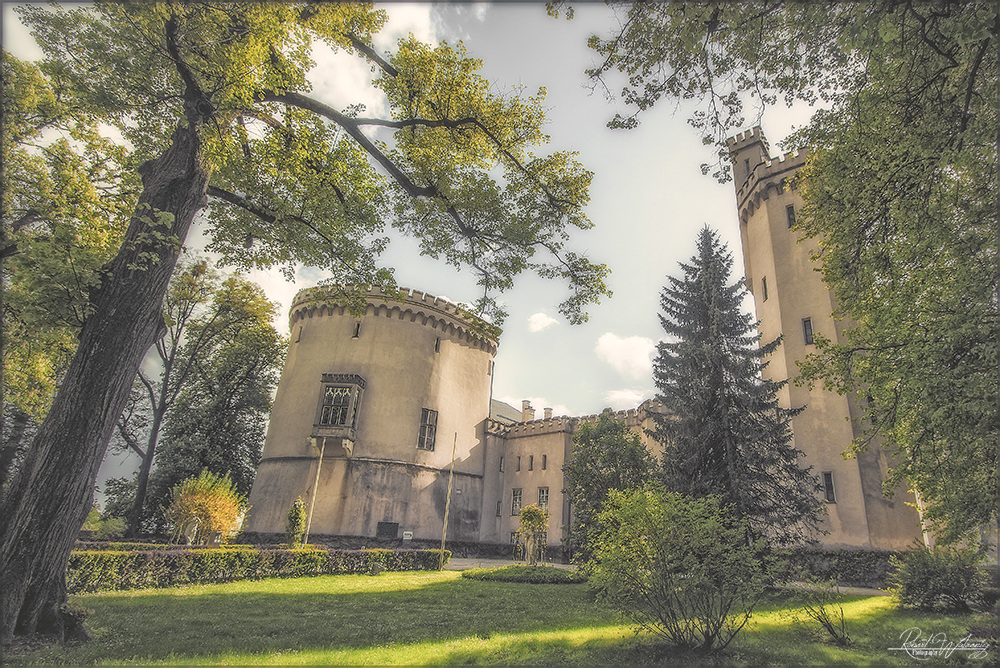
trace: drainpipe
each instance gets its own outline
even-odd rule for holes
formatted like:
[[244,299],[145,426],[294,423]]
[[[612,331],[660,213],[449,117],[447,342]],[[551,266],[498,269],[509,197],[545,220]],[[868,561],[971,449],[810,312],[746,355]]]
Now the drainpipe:
[[[319,456],[317,466],[317,470],[311,497],[305,532],[303,539],[303,546],[308,544],[312,518],[317,494],[322,462],[325,449],[325,443],[326,439],[322,437],[322,443],[319,448]],[[316,439],[312,439],[312,444],[315,449],[315,443]]]

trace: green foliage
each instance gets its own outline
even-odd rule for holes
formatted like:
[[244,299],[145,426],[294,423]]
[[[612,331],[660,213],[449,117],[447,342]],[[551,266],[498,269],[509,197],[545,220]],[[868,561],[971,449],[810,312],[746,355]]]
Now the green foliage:
[[296,501],[290,508],[287,514],[286,523],[286,540],[290,548],[296,548],[301,547],[305,531],[306,521],[306,511],[304,502],[299,496]]
[[663,475],[668,490],[698,497],[717,495],[746,522],[750,540],[762,539],[777,546],[798,543],[816,536],[825,511],[819,499],[820,483],[809,467],[803,470],[798,461],[804,454],[792,445],[791,421],[803,408],[781,408],[776,394],[788,381],[775,381],[761,375],[769,357],[781,343],[780,337],[761,346],[756,323],[740,308],[747,290],[742,280],[730,284],[733,258],[716,233],[705,226],[698,237],[696,254],[687,264],[681,263],[683,278],[668,277],[669,285],[662,290],[660,322],[668,338],[658,344],[658,355],[654,363],[654,378],[665,413],[655,415],[657,439],[664,445]]
[[462,577],[477,580],[529,584],[577,584],[586,582],[588,578],[582,571],[562,569],[549,566],[527,566],[513,565],[494,568],[470,568],[462,571]]
[[893,557],[892,564],[896,569],[890,580],[893,595],[899,605],[923,610],[946,609],[968,610],[981,602],[984,587],[988,581],[988,576],[980,567],[986,556],[980,548],[970,546],[960,547],[936,545],[932,550],[922,545],[917,545],[899,557]]
[[123,238],[128,211],[134,204],[137,178],[125,150],[99,135],[96,121],[64,98],[59,81],[49,70],[17,60],[5,51],[2,58],[4,138],[0,160],[4,166],[4,186],[0,195],[3,232],[0,242],[0,256],[4,269],[4,323],[3,368],[8,400],[38,422],[45,416],[57,388],[57,381],[76,349],[76,334],[89,312],[89,292],[100,284],[100,269]]
[[650,452],[644,447],[640,436],[609,414],[602,414],[596,423],[583,423],[573,436],[572,454],[563,467],[566,484],[564,491],[572,506],[572,521],[565,540],[575,562],[586,562],[591,555],[591,542],[600,530],[599,514],[609,493],[613,490],[625,490],[641,488],[653,480],[657,465]]
[[[71,593],[162,587],[278,577],[297,577],[347,573],[358,574],[370,573],[375,564],[387,571],[437,570],[440,550],[368,550],[344,551],[309,548],[290,550],[261,549],[239,546],[216,549],[164,549],[160,546],[147,546],[136,550],[78,550],[71,554],[67,575],[67,585]],[[446,562],[451,553],[446,552]]]
[[100,520],[93,536],[99,540],[108,540],[120,537],[124,535],[126,527],[125,519],[118,517],[109,517]]
[[663,637],[677,646],[705,651],[724,649],[746,625],[772,578],[774,567],[758,555],[759,546],[747,546],[745,522],[734,516],[731,508],[723,507],[717,497],[691,498],[658,490],[612,491],[600,516],[603,529],[594,543],[593,556],[587,567],[592,586],[596,588],[601,599],[611,604],[640,628]]
[[165,514],[165,518],[173,525],[173,541],[194,537],[190,542],[197,544],[204,544],[212,533],[219,532],[226,537],[237,533],[248,509],[243,495],[239,494],[229,476],[220,477],[206,470],[196,477],[188,478],[174,487],[171,493],[171,503]]
[[790,616],[792,623],[802,623],[803,618],[817,624],[822,632],[835,644],[848,647],[852,642],[847,630],[846,618],[843,605],[844,599],[836,580],[825,580],[801,571],[796,578],[799,589],[794,599],[801,607],[797,613]]

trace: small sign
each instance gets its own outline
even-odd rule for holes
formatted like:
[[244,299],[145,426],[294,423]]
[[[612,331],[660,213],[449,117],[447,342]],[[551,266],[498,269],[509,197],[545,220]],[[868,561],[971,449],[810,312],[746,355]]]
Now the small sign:
[[402,537],[403,541],[411,541],[413,538],[413,532],[411,531],[404,531]]

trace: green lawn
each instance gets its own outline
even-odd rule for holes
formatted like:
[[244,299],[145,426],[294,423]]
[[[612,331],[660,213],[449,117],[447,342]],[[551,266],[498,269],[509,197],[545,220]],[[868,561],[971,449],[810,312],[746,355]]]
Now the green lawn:
[[[770,665],[928,665],[889,648],[899,646],[899,634],[914,625],[929,633],[943,633],[953,642],[961,639],[969,628],[996,622],[983,616],[900,613],[886,597],[853,597],[845,607],[855,645],[845,650],[824,642],[800,624],[791,623],[789,606],[778,598],[755,615],[751,628],[720,656],[693,656],[661,644],[656,638],[636,634],[615,613],[596,603],[586,585],[528,585],[462,579],[458,572],[384,573],[378,576],[333,576],[241,582],[229,584],[87,595],[79,601],[94,613],[87,619],[94,640],[76,647],[45,649],[6,657],[10,664],[196,664],[251,665],[520,664],[638,664],[747,666]],[[993,648],[988,659],[970,659],[968,653],[956,652],[947,661],[952,664],[987,665],[997,657]],[[939,665],[945,661],[939,656],[929,663]]]

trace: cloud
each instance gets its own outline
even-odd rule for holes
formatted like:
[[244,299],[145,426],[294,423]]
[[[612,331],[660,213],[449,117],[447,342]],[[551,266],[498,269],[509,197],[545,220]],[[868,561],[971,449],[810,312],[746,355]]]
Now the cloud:
[[635,408],[645,400],[652,397],[654,391],[647,391],[628,389],[622,389],[620,390],[610,390],[604,394],[604,400],[614,411]]
[[652,375],[652,360],[656,353],[656,342],[647,337],[633,336],[624,338],[609,332],[601,336],[598,340],[595,350],[599,358],[609,364],[623,375],[636,379],[646,378]]
[[541,331],[554,324],[558,324],[558,321],[544,313],[540,312],[530,316],[528,319],[528,325],[529,331],[534,332]]

